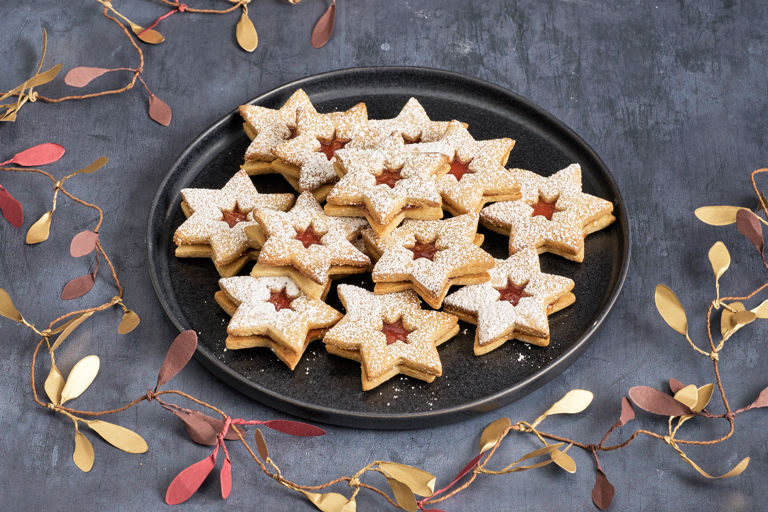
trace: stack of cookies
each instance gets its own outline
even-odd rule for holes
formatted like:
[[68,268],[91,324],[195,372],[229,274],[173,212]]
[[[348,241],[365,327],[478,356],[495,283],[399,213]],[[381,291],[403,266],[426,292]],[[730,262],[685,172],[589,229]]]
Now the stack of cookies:
[[[174,235],[177,257],[210,257],[222,278],[215,300],[232,317],[227,329],[226,347],[232,350],[266,346],[293,371],[311,340],[322,339],[329,353],[362,363],[362,390],[370,390],[399,373],[430,382],[443,373],[437,346],[457,335],[459,319],[476,325],[474,353],[482,356],[514,338],[543,347],[550,343],[548,316],[575,302],[572,279],[540,272],[539,253],[549,252],[579,263],[584,259],[584,237],[614,222],[612,203],[582,192],[580,167],[576,163],[546,178],[527,170],[505,168],[514,141],[508,138],[476,141],[461,121],[432,121],[416,99],[410,99],[394,119],[370,120],[363,102],[344,112],[319,113],[303,90],[297,90],[279,110],[246,104],[240,107],[246,133],[251,140],[241,168],[221,190],[183,189],[181,206],[187,218]],[[509,237],[509,258],[497,260],[483,250],[479,224]],[[261,194],[248,175],[279,173],[299,194]],[[344,283],[334,288],[346,312],[340,312],[325,303],[333,280],[358,273],[370,273],[373,291]],[[238,275],[249,261],[256,261],[248,275]]]

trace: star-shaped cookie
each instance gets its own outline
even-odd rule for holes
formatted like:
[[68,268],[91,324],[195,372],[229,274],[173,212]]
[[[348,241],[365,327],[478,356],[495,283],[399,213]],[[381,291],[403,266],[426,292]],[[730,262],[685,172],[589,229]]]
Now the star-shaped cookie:
[[175,253],[177,257],[211,257],[222,278],[236,274],[255,253],[251,250],[244,229],[254,223],[248,220],[248,216],[254,208],[263,208],[269,210],[287,210],[295,203],[293,194],[260,194],[245,171],[240,170],[228,181],[222,189],[203,189],[191,188],[181,190],[182,210],[188,218],[177,229],[174,235],[174,241],[177,246]]
[[329,353],[361,362],[362,370],[362,389],[366,392],[398,374],[403,374],[429,382],[442,375],[442,367],[436,347],[454,336],[459,329],[456,317],[446,313],[421,309],[417,295],[411,291],[380,295],[376,295],[365,289],[350,285],[341,284],[337,288],[339,297],[346,310],[345,316],[332,328],[328,331],[323,340]]
[[[294,207],[288,212],[257,209],[254,213],[254,218],[260,225],[265,239],[258,258],[258,264],[250,275],[291,275],[296,281],[298,286],[311,297],[318,298],[326,293],[332,277],[364,272],[370,264],[370,259],[356,248],[349,240],[355,236],[348,221],[326,215],[311,193],[305,191],[298,198]],[[365,221],[357,220],[356,225]]]
[[383,139],[395,135],[400,136],[405,144],[436,141],[442,137],[448,126],[448,121],[432,121],[419,101],[412,96],[404,106],[399,114],[393,119],[369,120],[369,125],[376,137],[370,147],[376,146],[376,139]]
[[435,142],[407,145],[406,149],[414,151],[443,153],[449,158],[450,170],[438,179],[438,185],[443,201],[443,208],[453,215],[479,212],[487,202],[514,200],[520,197],[519,185],[515,174],[504,167],[516,141],[506,138],[476,141],[462,124],[453,120],[448,126],[443,138]]
[[529,171],[517,170],[522,197],[515,201],[499,202],[486,207],[481,211],[481,219],[484,225],[497,232],[509,235],[509,253],[513,254],[525,248],[535,248],[539,253],[550,252],[580,263],[584,258],[584,237],[609,225],[615,220],[612,202],[582,192],[581,169],[578,164],[573,164],[549,177],[543,177]]
[[338,179],[334,166],[335,152],[365,133],[368,120],[365,103],[359,103],[347,111],[320,114],[313,110],[298,109],[297,114],[297,136],[278,146],[273,152],[280,158],[272,164],[299,192],[311,191],[320,202],[324,199],[331,187]]
[[322,301],[306,296],[289,277],[268,277],[256,278],[249,276],[237,276],[219,280],[221,290],[215,294],[216,300],[226,312],[232,316],[227,329],[226,345],[228,349],[239,349],[255,347],[269,347],[293,371],[310,341],[322,338],[326,330],[336,323],[343,315]]
[[387,237],[378,237],[371,231],[364,231],[363,236],[371,254],[380,256],[372,271],[375,293],[386,293],[412,288],[433,308],[439,309],[450,285],[482,283],[490,279],[487,271],[495,265],[493,258],[475,244],[478,221],[478,213],[463,215],[444,220],[431,221],[407,220]]
[[310,112],[316,112],[309,98],[302,89],[297,89],[280,109],[273,109],[255,105],[242,105],[238,108],[244,121],[244,130],[252,141],[244,156],[244,164],[240,167],[252,175],[275,172],[270,163],[277,158],[274,153],[275,148],[286,141],[296,136],[297,132],[296,122],[298,108]]
[[548,315],[566,307],[575,301],[575,297],[571,292],[575,283],[567,277],[541,273],[538,254],[534,248],[522,249],[505,260],[495,260],[495,267],[489,271],[491,277],[488,282],[464,287],[446,297],[444,309],[465,321],[477,325],[474,346],[474,355],[481,355],[496,349],[510,339],[518,339],[540,346],[548,346],[550,339]]
[[400,224],[404,218],[437,219],[442,217],[441,200],[435,176],[447,171],[447,158],[439,154],[427,154],[399,151],[344,149],[338,151],[336,157],[337,170],[342,176],[327,196],[326,213],[339,216],[364,216],[376,233],[382,236],[388,234]]

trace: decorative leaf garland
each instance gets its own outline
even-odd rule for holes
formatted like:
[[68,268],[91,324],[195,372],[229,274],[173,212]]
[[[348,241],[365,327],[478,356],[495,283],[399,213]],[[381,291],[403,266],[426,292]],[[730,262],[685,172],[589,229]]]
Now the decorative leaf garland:
[[[43,41],[41,57],[35,74],[20,85],[5,93],[0,94],[0,121],[15,121],[22,106],[28,102],[40,101],[54,103],[72,100],[80,100],[107,95],[123,93],[133,88],[138,80],[146,91],[148,96],[148,114],[151,119],[164,126],[169,126],[172,119],[172,111],[170,106],[152,92],[142,77],[145,63],[144,53],[136,40],[152,45],[164,43],[165,37],[155,29],[162,21],[177,13],[210,14],[227,14],[241,7],[242,13],[235,26],[235,36],[239,45],[244,51],[253,52],[258,46],[258,33],[248,13],[248,5],[252,0],[227,0],[234,5],[224,9],[202,9],[190,7],[185,3],[168,0],[159,0],[173,9],[160,16],[146,28],[134,22],[117,10],[111,0],[94,0],[103,6],[103,16],[117,25],[131,44],[138,56],[138,64],[134,67],[121,67],[109,68],[86,66],[79,66],[69,70],[64,79],[65,84],[77,88],[85,87],[98,78],[110,72],[128,72],[132,75],[124,87],[79,95],[71,95],[55,98],[39,95],[33,88],[52,82],[63,66],[58,64],[44,72],[41,72],[47,46],[47,33],[43,28]],[[330,6],[317,22],[312,32],[311,43],[316,49],[324,46],[332,36],[336,13],[336,0],[331,0]],[[5,190],[0,187],[0,208],[9,201]],[[286,0],[293,5],[298,4],[301,0]],[[14,101],[4,102],[15,97]],[[11,217],[15,213],[7,213]]]
[[[118,331],[125,335],[139,324],[138,315],[123,305],[121,285],[97,235],[104,216],[100,208],[73,196],[62,186],[65,180],[77,174],[93,172],[107,162],[102,159],[57,181],[50,173],[32,168],[0,167],[2,171],[31,172],[47,176],[54,184],[54,207],[58,191],[79,203],[99,211],[99,220],[94,229],[80,232],[71,240],[70,255],[79,258],[95,252],[107,261],[119,294],[100,306],[66,313],[41,331],[23,317],[6,291],[0,288],[0,316],[22,324],[41,336],[32,355],[31,385],[34,402],[73,421],[75,432],[73,463],[83,471],[91,471],[96,450],[80,428],[86,426],[115,448],[133,454],[146,452],[149,446],[139,434],[119,425],[92,418],[124,411],[142,402],[156,402],[181,420],[194,443],[213,446],[212,454],[180,471],[168,484],[166,502],[174,505],[190,499],[216,467],[220,450],[224,456],[218,476],[224,499],[232,490],[232,461],[226,441],[239,441],[262,471],[280,484],[303,495],[320,510],[328,512],[353,512],[356,508],[355,498],[362,488],[377,493],[394,507],[410,511],[440,511],[431,507],[468,488],[479,475],[499,475],[536,469],[553,463],[565,471],[576,472],[577,464],[567,452],[574,446],[592,454],[595,462],[596,477],[591,496],[595,505],[602,510],[609,508],[615,493],[597,454],[625,447],[641,435],[663,441],[703,477],[712,479],[736,477],[748,468],[749,456],[721,475],[711,475],[688,457],[681,447],[688,445],[713,445],[732,437],[736,415],[757,408],[768,407],[768,387],[750,404],[734,411],[724,393],[719,370],[719,358],[727,340],[740,328],[758,319],[768,318],[768,299],[748,311],[741,301],[748,301],[768,287],[768,282],[742,297],[720,297],[719,279],[730,266],[730,256],[723,242],[716,242],[708,252],[715,280],[716,297],[707,308],[706,322],[709,350],[702,349],[691,339],[686,312],[674,292],[662,284],[657,287],[655,299],[660,315],[670,327],[683,336],[694,350],[712,361],[716,382],[699,386],[669,379],[670,394],[647,386],[635,386],[627,392],[635,406],[653,415],[666,417],[666,434],[640,428],[619,444],[606,445],[611,434],[635,419],[635,412],[627,397],[621,399],[619,417],[597,444],[581,442],[537,429],[551,415],[580,413],[590,405],[594,395],[586,390],[571,390],[531,422],[500,418],[489,424],[481,434],[479,451],[447,485],[436,490],[436,476],[424,470],[395,462],[375,460],[351,476],[343,476],[319,485],[302,485],[286,479],[271,456],[264,436],[258,427],[254,433],[255,450],[247,439],[245,426],[260,425],[293,436],[323,436],[326,431],[308,424],[287,420],[247,420],[232,417],[214,406],[179,390],[159,390],[184,368],[196,350],[198,336],[192,331],[184,331],[172,342],[158,372],[156,387],[120,408],[103,411],[80,411],[63,405],[83,394],[97,377],[100,366],[98,355],[88,355],[77,362],[65,380],[55,363],[55,353],[69,335],[95,313],[117,305],[125,311]],[[741,207],[709,207],[697,210],[697,217],[714,225],[735,224],[763,257],[762,225],[768,221]],[[499,469],[488,468],[491,460],[510,432],[532,434],[542,445]],[[693,418],[721,419],[729,422],[729,433],[712,440],[692,440],[679,437],[680,427]],[[19,153],[5,163],[52,163],[64,154],[63,148],[44,144]],[[49,402],[38,398],[35,374],[38,354],[43,346],[47,347],[51,365],[43,387]],[[219,415],[219,419],[166,401],[167,395],[176,395]],[[374,472],[384,477],[392,493],[362,481],[363,477]],[[712,333],[712,312],[721,309],[721,339],[717,343]],[[726,412],[716,414],[707,410],[716,388]],[[752,173],[752,183],[764,212],[768,210],[755,182],[755,175],[768,171],[762,168]],[[342,483],[353,489],[350,496],[324,490]],[[0,202],[3,212],[11,204]]]

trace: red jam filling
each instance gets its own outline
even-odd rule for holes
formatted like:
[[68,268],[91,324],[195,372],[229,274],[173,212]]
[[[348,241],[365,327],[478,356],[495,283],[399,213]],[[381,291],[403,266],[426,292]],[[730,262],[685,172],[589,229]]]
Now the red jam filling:
[[329,142],[319,141],[321,146],[319,151],[323,152],[326,156],[329,161],[334,157],[336,151],[345,147],[345,145],[350,141],[336,138],[335,134],[334,136]]
[[502,288],[496,288],[500,295],[498,300],[502,300],[510,302],[513,306],[517,306],[521,298],[532,296],[524,291],[528,283],[521,286],[516,285],[509,280],[506,286]]
[[408,334],[414,331],[405,328],[402,322],[402,319],[399,319],[393,323],[383,322],[383,326],[381,332],[385,334],[387,343],[387,345],[391,345],[397,341],[401,341],[408,344],[407,338]]
[[304,230],[297,230],[296,234],[295,239],[301,241],[304,246],[304,248],[308,248],[313,245],[317,244],[321,244],[321,236],[316,232],[311,224]]
[[454,157],[454,158],[450,164],[450,170],[448,174],[453,175],[459,182],[464,175],[470,173],[475,172],[469,169],[469,165],[472,160],[465,162],[460,161],[458,158]]
[[267,301],[274,305],[276,311],[278,312],[283,309],[292,309],[291,305],[294,299],[290,297],[287,293],[285,288],[282,288],[280,291],[270,290],[270,297]]
[[425,258],[431,261],[435,260],[434,259],[434,255],[439,251],[436,247],[434,242],[422,242],[417,240],[412,248],[409,249],[413,252],[413,259],[415,260],[419,258]]
[[246,220],[247,216],[247,213],[243,213],[236,210],[229,211],[227,210],[222,210],[222,220],[228,224],[231,229],[237,224]]
[[288,140],[296,138],[298,135],[297,128],[295,127],[289,127],[290,134],[289,135]]
[[550,203],[539,197],[538,201],[531,205],[533,212],[532,216],[544,216],[548,220],[552,220],[553,215],[557,210],[554,202]]
[[391,188],[394,188],[396,182],[402,179],[401,173],[402,169],[398,169],[394,170],[390,169],[384,169],[381,173],[375,176],[377,185],[384,184]]

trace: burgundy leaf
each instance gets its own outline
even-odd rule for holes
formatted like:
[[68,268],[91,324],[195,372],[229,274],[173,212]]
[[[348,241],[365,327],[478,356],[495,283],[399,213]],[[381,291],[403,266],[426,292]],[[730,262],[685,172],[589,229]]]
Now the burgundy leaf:
[[321,436],[326,434],[326,431],[318,427],[305,423],[287,420],[272,420],[264,422],[264,425],[269,428],[279,431],[286,434],[297,436]]
[[74,236],[71,242],[70,251],[71,256],[76,258],[84,256],[89,254],[95,250],[99,234],[90,230],[85,230]]
[[607,510],[612,502],[615,493],[615,489],[601,470],[597,470],[596,475],[596,479],[594,487],[593,486],[592,497],[593,501],[600,510]]
[[761,391],[759,395],[755,401],[747,409],[757,408],[768,407],[768,387]]
[[80,66],[70,69],[64,78],[64,81],[67,85],[75,87],[83,87],[89,84],[94,79],[111,71],[115,71],[115,69],[111,69],[85,66]]
[[166,383],[184,368],[194,354],[197,346],[197,334],[192,330],[186,330],[179,334],[173,341],[159,370],[156,389]]
[[169,126],[172,119],[172,111],[168,104],[153,94],[150,94],[149,99],[149,116],[156,122],[164,126]]
[[622,397],[621,404],[621,412],[620,417],[617,423],[618,427],[622,426],[633,420],[635,418],[635,414],[631,404],[626,397]]
[[[191,413],[197,416],[202,420],[209,424],[213,429],[216,434],[220,433],[223,429],[224,425],[224,420],[215,418],[206,415],[198,411],[194,411]],[[239,439],[239,438],[235,429],[240,428],[244,433],[245,429],[241,426],[236,427],[231,424],[224,438],[228,440],[235,440]]]
[[13,197],[4,187],[0,186],[0,210],[7,221],[16,228],[21,227],[23,223],[23,208],[20,202]]
[[65,154],[65,148],[58,144],[50,143],[43,143],[27,149],[15,155],[7,161],[0,163],[0,165],[11,163],[22,166],[40,166],[52,163],[60,159]]
[[336,11],[336,4],[335,0],[332,0],[331,4],[317,22],[312,32],[311,38],[311,42],[314,48],[321,48],[327,43],[332,35],[334,27]]
[[192,414],[178,411],[173,411],[175,415],[181,419],[185,426],[187,433],[193,441],[199,444],[213,446],[217,445],[217,433],[214,429],[214,427],[203,418],[205,415],[194,413],[198,412],[194,410]]
[[80,298],[91,290],[95,282],[96,273],[94,272],[70,280],[64,287],[61,294],[61,299],[66,300],[70,300]]
[[229,457],[226,457],[224,462],[220,471],[220,475],[221,493],[223,499],[227,499],[231,491],[232,487],[231,462]]
[[761,223],[759,219],[752,211],[745,209],[739,209],[736,216],[736,222],[738,231],[748,238],[757,250],[762,254],[764,246],[764,242]]
[[433,497],[444,492],[449,489],[458,482],[462,478],[477,466],[484,453],[480,453],[471,460],[457,475],[448,485],[434,493]]
[[682,383],[682,382],[674,378],[670,378],[669,380],[669,384],[670,390],[673,394],[675,394],[681,389],[686,386]]
[[679,402],[669,395],[653,388],[646,386],[637,386],[629,389],[629,395],[635,405],[648,412],[655,414],[666,416],[680,416],[694,414],[686,405]]
[[167,490],[165,499],[167,504],[173,505],[182,503],[191,497],[199,488],[215,466],[218,445],[210,456],[188,467],[179,473],[172,481]]

